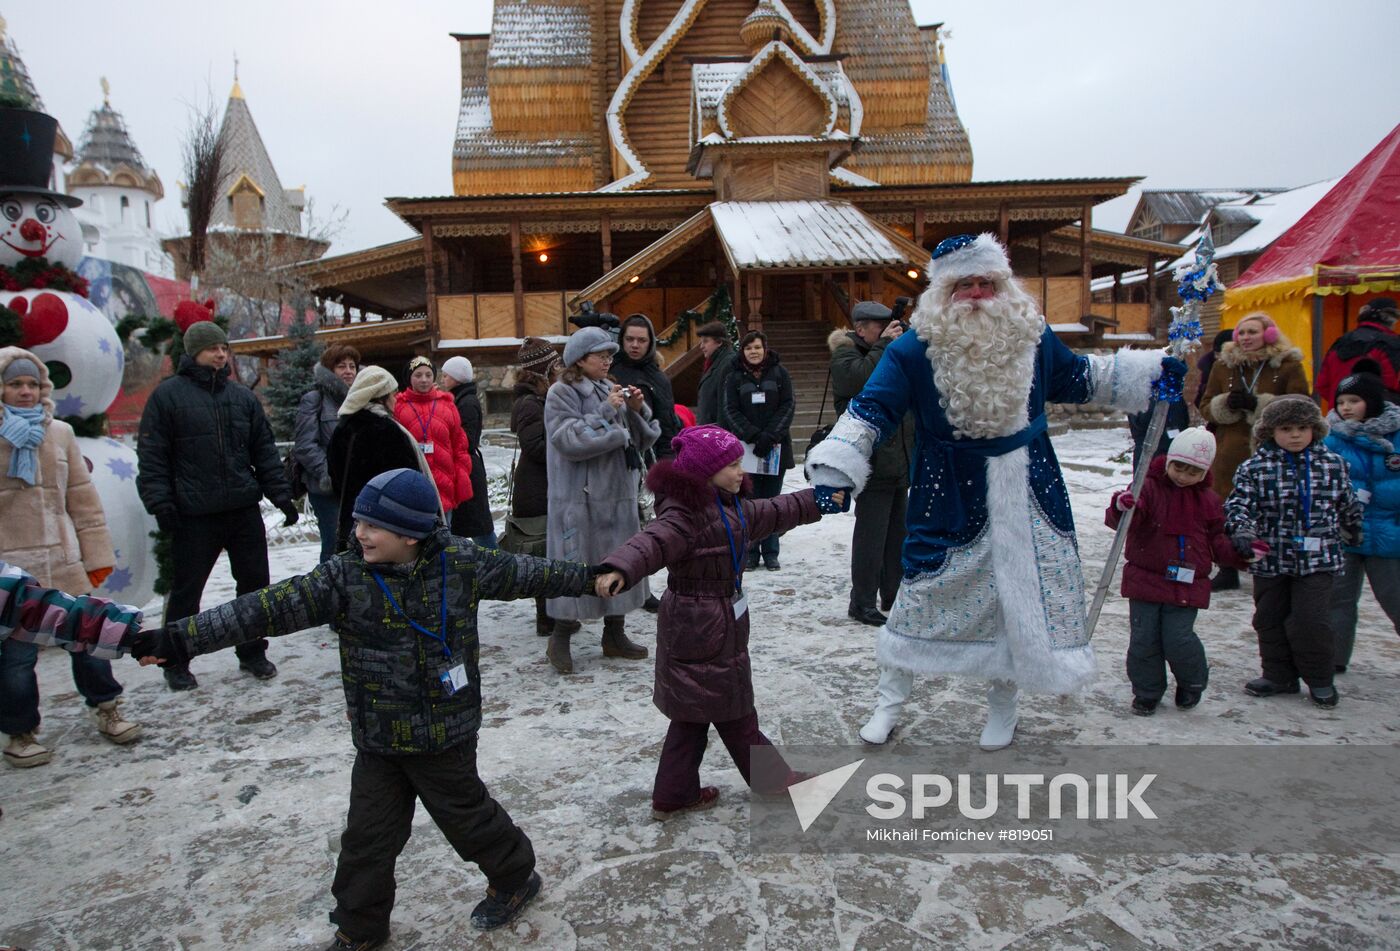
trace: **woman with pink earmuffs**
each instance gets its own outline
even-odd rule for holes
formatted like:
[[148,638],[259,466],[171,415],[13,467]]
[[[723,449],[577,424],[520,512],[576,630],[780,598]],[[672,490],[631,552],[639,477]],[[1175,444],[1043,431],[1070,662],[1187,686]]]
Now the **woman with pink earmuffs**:
[[[1302,363],[1303,353],[1291,343],[1266,313],[1252,313],[1240,319],[1235,327],[1233,339],[1223,345],[1213,366],[1200,405],[1202,415],[1213,427],[1217,442],[1217,452],[1213,469],[1215,491],[1223,500],[1231,494],[1236,468],[1253,453],[1252,430],[1255,422],[1269,402],[1284,394],[1309,394],[1310,388]],[[1231,590],[1239,587],[1238,570],[1222,567],[1212,581],[1212,590]]]

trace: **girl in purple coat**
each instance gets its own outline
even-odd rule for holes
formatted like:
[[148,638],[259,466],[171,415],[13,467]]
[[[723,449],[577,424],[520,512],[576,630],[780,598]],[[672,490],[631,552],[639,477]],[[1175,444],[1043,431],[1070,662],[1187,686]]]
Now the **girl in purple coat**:
[[839,511],[846,501],[842,492],[820,503],[811,489],[764,499],[749,498],[749,482],[739,464],[744,448],[735,436],[715,425],[686,429],[671,441],[675,456],[652,466],[646,482],[660,500],[655,520],[602,561],[608,572],[598,579],[598,591],[615,595],[664,567],[669,569],[668,585],[658,613],[654,704],[672,721],[662,751],[653,792],[652,817],[661,821],[684,812],[712,808],[720,794],[716,786],[700,787],[699,770],[712,723],[746,782],[750,781],[750,746],[771,744],[760,729],[755,709],[748,650],[750,619],[742,582],[748,547],[766,536],[819,520],[822,511]]
[[1133,690],[1132,713],[1142,716],[1152,716],[1166,690],[1166,666],[1170,667],[1177,684],[1174,703],[1185,710],[1197,705],[1208,680],[1207,654],[1193,627],[1198,610],[1209,606],[1211,590],[1209,576],[1214,561],[1228,567],[1243,567],[1225,533],[1223,503],[1211,487],[1210,470],[1216,448],[1214,436],[1202,428],[1188,428],[1175,436],[1165,456],[1153,460],[1138,497],[1126,490],[1115,493],[1104,518],[1108,527],[1116,529],[1124,511],[1136,509],[1128,534],[1121,594],[1129,600],[1130,638],[1125,667]]

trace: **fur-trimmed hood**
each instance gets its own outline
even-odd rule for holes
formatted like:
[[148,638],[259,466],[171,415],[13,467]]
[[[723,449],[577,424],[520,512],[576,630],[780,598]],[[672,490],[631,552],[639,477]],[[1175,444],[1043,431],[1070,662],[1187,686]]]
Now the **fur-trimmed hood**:
[[1327,421],[1332,433],[1340,437],[1352,440],[1362,445],[1368,444],[1376,450],[1387,454],[1395,451],[1394,446],[1397,434],[1400,433],[1400,405],[1386,403],[1382,412],[1377,416],[1360,421],[1345,420],[1340,417],[1334,408],[1327,416]]
[[27,359],[34,363],[39,372],[40,392],[40,404],[45,410],[45,424],[53,420],[56,408],[52,398],[53,387],[47,366],[43,360],[33,353],[20,347],[2,347],[0,351],[0,375],[15,359]]
[[324,397],[337,407],[341,406],[348,394],[349,386],[330,369],[318,362],[315,366],[313,372],[313,381],[316,388],[322,393]]
[[[702,511],[715,502],[716,489],[707,478],[675,468],[672,459],[664,459],[652,465],[646,476],[646,483],[649,489],[666,503],[673,502],[692,512]],[[740,497],[751,496],[752,484],[750,476],[746,474],[740,492]]]
[[[864,343],[853,330],[836,329],[831,332],[826,340],[830,352],[834,353],[838,350],[847,347],[860,348]],[[867,350],[869,345],[864,345]]]
[[1230,341],[1223,345],[1217,358],[1221,362],[1232,368],[1266,359],[1271,367],[1277,368],[1290,358],[1301,363],[1305,354],[1280,332],[1280,337],[1271,344],[1266,344],[1261,351],[1254,351],[1262,356],[1254,357],[1240,349],[1236,342]]

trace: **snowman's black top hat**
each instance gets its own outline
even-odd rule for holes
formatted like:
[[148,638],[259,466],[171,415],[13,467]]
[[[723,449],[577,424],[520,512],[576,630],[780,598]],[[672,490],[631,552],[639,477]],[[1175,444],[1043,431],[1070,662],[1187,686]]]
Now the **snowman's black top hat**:
[[43,195],[71,207],[82,205],[82,200],[49,188],[58,120],[46,114],[26,109],[0,108],[0,193],[31,193]]

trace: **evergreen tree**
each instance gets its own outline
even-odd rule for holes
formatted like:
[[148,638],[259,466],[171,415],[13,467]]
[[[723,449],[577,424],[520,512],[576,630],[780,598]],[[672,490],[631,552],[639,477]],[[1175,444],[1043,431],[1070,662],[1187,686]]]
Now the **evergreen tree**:
[[264,391],[271,409],[270,421],[277,440],[288,441],[293,439],[296,413],[302,395],[312,388],[314,381],[314,369],[324,349],[315,339],[316,319],[314,314],[301,316],[293,323],[287,334],[290,347],[281,353],[275,366],[269,370],[269,381]]

